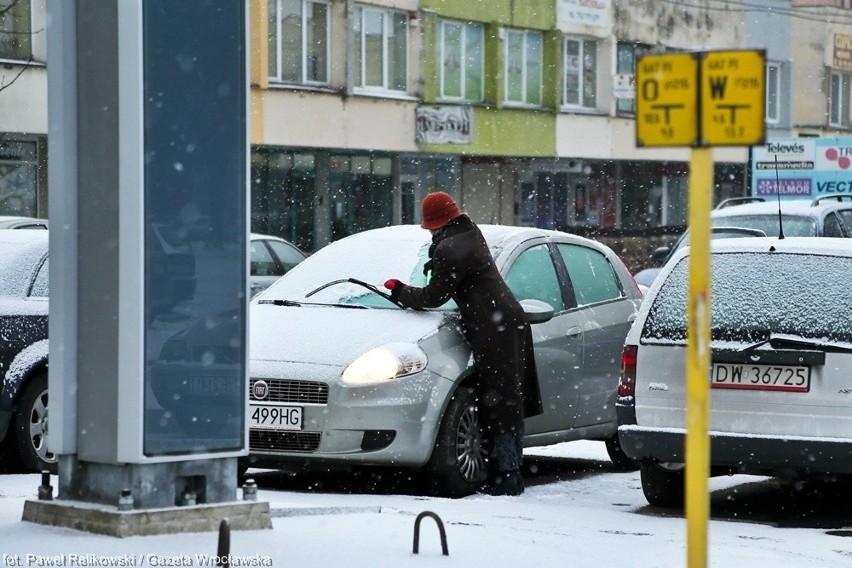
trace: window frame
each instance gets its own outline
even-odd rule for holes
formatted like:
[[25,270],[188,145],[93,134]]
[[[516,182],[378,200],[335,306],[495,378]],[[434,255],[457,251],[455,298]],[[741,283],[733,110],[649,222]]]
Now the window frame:
[[[541,31],[527,29],[504,28],[505,36],[503,43],[503,72],[504,76],[503,87],[503,104],[506,106],[528,108],[541,108],[543,104],[543,59],[544,39]],[[509,68],[509,61],[510,37],[514,34],[522,34],[521,70],[522,100],[518,101],[509,99],[509,83],[510,79]],[[532,36],[537,36],[539,41],[539,60],[538,103],[530,103],[530,97],[528,92],[529,70],[528,54],[529,46],[528,39]]]
[[[438,53],[439,61],[439,99],[447,101],[482,102],[484,98],[485,54],[485,32],[484,25],[478,22],[464,22],[440,18],[439,23]],[[445,70],[446,28],[447,24],[461,27],[461,61],[460,96],[446,95],[445,90]],[[477,27],[480,31],[480,45],[481,55],[479,59],[478,71],[480,78],[480,87],[478,97],[473,99],[467,97],[467,78],[469,70],[469,60],[467,50],[467,36],[471,27]]]
[[828,116],[829,126],[833,127],[846,128],[852,127],[852,119],[850,116],[850,91],[852,91],[852,74],[839,71],[832,71],[830,78],[829,101],[828,99],[829,111]]
[[[282,77],[282,44],[281,21],[280,17],[275,17],[276,29],[275,35],[276,75],[271,75],[267,67],[270,82],[282,84],[298,84],[312,86],[326,86],[330,85],[331,63],[331,4],[330,0],[296,0],[301,4],[300,71],[300,78],[295,81]],[[323,39],[325,55],[325,67],[324,72],[325,80],[313,80],[307,78],[309,65],[308,64],[309,55],[307,47],[308,35],[308,27],[307,23],[309,10],[316,4],[320,4],[326,6],[325,17],[325,35]],[[269,0],[270,11],[275,6],[276,14],[280,13],[281,4],[287,0]],[[268,34],[268,41],[272,42],[272,34]]]
[[[599,42],[592,38],[580,36],[564,35],[562,45],[562,109],[567,110],[596,111],[598,102],[598,62]],[[569,61],[568,50],[569,42],[575,42],[578,47],[578,66],[576,76],[578,77],[577,102],[568,102],[568,65]],[[594,92],[591,106],[586,104],[584,93],[586,89],[585,63],[587,44],[592,44],[594,48],[594,61],[593,70]]]
[[[0,38],[8,39],[9,44],[18,43],[19,47],[19,53],[13,53],[11,52],[5,53],[0,49],[0,61],[19,62],[25,62],[32,61],[34,56],[33,51],[33,6],[31,0],[20,0],[18,4],[8,6],[12,9],[3,15],[4,19],[8,17],[10,22],[19,22],[20,18],[13,14],[16,10],[27,10],[27,15],[26,30],[20,29],[16,29],[18,26],[12,25],[8,31],[4,28],[0,29]],[[14,42],[15,37],[21,37],[21,41]],[[0,42],[1,47],[4,42]]]
[[[350,30],[353,40],[353,58],[356,60],[352,70],[352,91],[361,94],[392,94],[397,95],[408,94],[410,62],[409,13],[405,11],[377,6],[361,5],[354,5],[353,10],[353,24]],[[369,13],[378,13],[382,15],[382,86],[366,85],[367,68],[365,54],[366,43],[364,39],[365,30],[364,16]],[[405,85],[403,89],[395,89],[390,86],[393,74],[388,65],[390,26],[393,26],[393,15],[401,15],[406,19],[403,28],[405,32],[405,48],[404,69]],[[357,63],[360,59],[360,77],[357,77],[355,71],[358,67]],[[359,44],[356,35],[360,29],[360,54],[357,48]]]
[[[779,62],[766,62],[765,75],[766,92],[765,95],[765,123],[772,125],[776,125],[780,123],[781,113],[781,87],[782,67]],[[771,89],[772,85],[770,77],[774,73],[775,78],[774,83],[774,89]],[[772,106],[771,101],[774,96],[774,113],[772,113]]]
[[[652,52],[653,46],[641,43],[635,43],[619,42],[616,46],[616,73],[633,75],[635,80],[636,68],[636,62],[638,58]],[[622,116],[635,117],[636,102],[635,99],[615,99],[615,108],[616,116]],[[621,66],[621,52],[626,52],[629,50],[631,61],[629,72],[628,74]]]

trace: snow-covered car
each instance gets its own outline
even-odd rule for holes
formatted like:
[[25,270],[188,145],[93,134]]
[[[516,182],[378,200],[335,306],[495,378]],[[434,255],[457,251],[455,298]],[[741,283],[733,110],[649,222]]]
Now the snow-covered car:
[[[329,244],[294,268],[250,303],[249,459],[243,461],[242,467],[286,469],[290,467],[372,465],[423,470],[433,493],[459,496],[473,492],[487,471],[487,444],[482,435],[478,412],[478,379],[487,384],[488,376],[478,377],[452,300],[437,310],[416,311],[400,309],[379,288],[386,279],[399,277],[416,286],[422,286],[431,238],[429,231],[406,225],[366,231]],[[485,225],[481,227],[499,269],[531,320],[544,414],[527,419],[525,445],[542,445],[581,439],[603,440],[618,467],[636,468],[619,448],[614,402],[622,345],[642,297],[623,263],[607,246],[569,234],[538,229]]]
[[[852,195],[839,194],[821,196],[811,200],[784,200],[780,201],[758,197],[733,198],[722,201],[711,211],[712,238],[735,238],[739,236],[779,236],[783,227],[783,236],[808,236],[852,238]],[[679,249],[688,244],[688,232],[685,232],[672,247],[659,247],[651,255],[657,266],[645,269],[634,275],[638,284],[649,288],[659,273],[661,268]]]
[[266,289],[279,278],[307,257],[305,253],[290,242],[275,236],[252,233],[250,237],[249,253],[250,257],[250,293],[252,297]]
[[[706,370],[711,389],[709,432],[711,475],[738,473],[799,478],[852,473],[852,358],[852,304],[849,300],[849,280],[852,273],[852,240],[808,237],[771,238],[719,239],[711,242],[711,368]],[[646,499],[655,506],[680,506],[684,497],[688,275],[689,248],[685,248],[668,263],[650,291],[625,342],[617,401],[620,441],[625,454],[640,461],[641,482]]]
[[48,300],[48,230],[15,230],[0,232],[0,378],[0,447],[4,463],[10,463],[29,471],[56,470],[56,456],[49,451],[47,444]]

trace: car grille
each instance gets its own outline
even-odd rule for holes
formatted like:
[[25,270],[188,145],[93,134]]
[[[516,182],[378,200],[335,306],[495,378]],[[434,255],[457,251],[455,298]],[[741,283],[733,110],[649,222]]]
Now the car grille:
[[259,430],[251,429],[249,432],[249,444],[250,450],[261,451],[311,452],[316,451],[319,446],[321,438],[321,433],[317,432],[302,432]]
[[262,380],[267,383],[269,393],[262,402],[276,402],[306,404],[328,404],[329,388],[327,384],[320,382],[271,379],[251,379],[249,392],[250,400],[258,400],[254,394],[254,386],[257,381]]

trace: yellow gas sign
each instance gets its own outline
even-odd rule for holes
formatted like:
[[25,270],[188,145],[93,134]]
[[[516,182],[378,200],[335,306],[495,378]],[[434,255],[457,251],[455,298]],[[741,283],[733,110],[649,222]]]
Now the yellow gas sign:
[[636,64],[636,91],[635,95],[636,107],[636,140],[638,146],[693,146],[699,143],[697,114],[698,72],[697,53],[672,53],[647,55],[639,58]]
[[765,52],[757,50],[739,51],[713,51],[704,53],[701,62],[701,115],[700,120],[701,144],[710,146],[723,145],[752,146],[765,144]]

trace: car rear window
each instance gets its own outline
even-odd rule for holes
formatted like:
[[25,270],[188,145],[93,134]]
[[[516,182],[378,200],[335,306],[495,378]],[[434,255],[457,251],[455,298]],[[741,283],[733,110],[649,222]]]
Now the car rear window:
[[[852,272],[852,258],[832,256],[778,253],[742,252],[738,253],[715,253],[712,258],[711,298],[712,306],[711,332],[713,340],[740,342],[762,341],[771,333],[783,333],[852,344],[852,304],[849,300],[849,276]],[[686,342],[687,330],[688,264],[686,256],[674,268],[663,284],[651,307],[640,338],[645,343]]]
[[[714,226],[730,226],[750,228],[761,230],[768,236],[778,236],[779,232],[778,214],[752,214],[750,215],[730,215],[714,217],[712,221]],[[782,214],[784,235],[789,237],[796,236],[817,236],[817,221],[810,217],[805,216]]]

